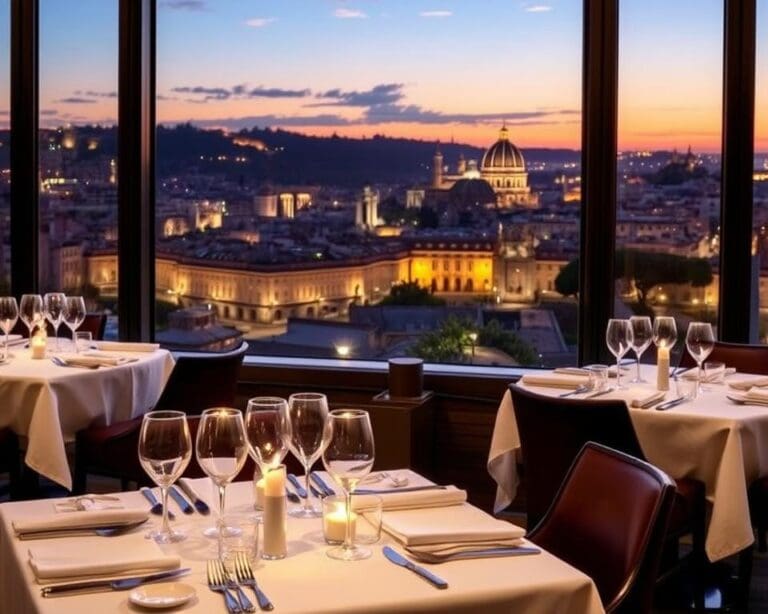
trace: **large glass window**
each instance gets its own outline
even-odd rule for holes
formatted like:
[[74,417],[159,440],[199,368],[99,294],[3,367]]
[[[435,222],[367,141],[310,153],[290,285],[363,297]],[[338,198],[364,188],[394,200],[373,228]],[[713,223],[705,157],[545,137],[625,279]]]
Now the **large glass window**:
[[760,308],[759,327],[759,341],[768,344],[768,0],[757,0],[757,53],[756,76],[755,121],[755,155],[753,191],[754,199],[754,230],[756,238],[756,277],[753,288]]
[[11,261],[10,238],[10,45],[10,0],[0,0],[0,295],[6,295],[10,293],[10,269]]
[[[117,159],[118,2],[101,0],[40,0],[40,290],[44,292],[60,290],[67,293],[83,295],[90,310],[103,309],[114,310],[118,288],[117,269]],[[116,334],[116,323],[111,317],[107,334]]]
[[480,364],[554,364],[576,360],[576,302],[572,291],[557,292],[560,269],[578,254],[580,195],[581,1],[563,0],[540,4],[490,0],[480,3],[448,3],[443,9],[427,2],[406,0],[355,7],[302,0],[257,5],[224,0],[213,3],[158,3],[157,339],[170,347],[227,348],[245,337],[257,354],[373,358],[412,354],[428,360]]
[[[716,324],[718,296],[718,250],[721,164],[723,17],[723,0],[649,0],[641,2],[623,1],[620,6],[620,69],[619,78],[618,177],[616,317],[626,317],[631,314],[672,315],[677,319],[678,337],[684,337],[688,322],[703,320]],[[679,341],[678,352],[685,346]]]

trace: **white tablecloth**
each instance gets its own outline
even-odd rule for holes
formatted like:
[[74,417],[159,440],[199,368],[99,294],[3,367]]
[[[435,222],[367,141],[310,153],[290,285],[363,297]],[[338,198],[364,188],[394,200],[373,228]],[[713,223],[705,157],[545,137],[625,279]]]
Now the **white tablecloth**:
[[[448,590],[439,590],[416,575],[387,561],[380,550],[383,543],[393,543],[387,537],[373,547],[373,557],[363,561],[345,562],[330,559],[325,553],[328,547],[322,540],[321,523],[318,519],[302,520],[288,518],[288,557],[278,561],[260,561],[254,570],[260,586],[274,603],[276,612],[484,612],[517,612],[570,614],[599,613],[603,611],[596,588],[588,577],[546,552],[530,556],[456,561],[428,567],[449,582]],[[30,544],[60,544],[62,549],[86,551],[93,540],[111,540],[123,555],[146,543],[143,531],[111,538],[85,537],[23,542],[13,538],[11,523],[14,518],[52,512],[53,500],[0,504],[0,614],[111,612],[137,611],[128,601],[128,592],[107,592],[43,599],[27,561]],[[201,536],[201,529],[215,522],[215,512],[209,516],[183,516],[174,502],[170,506],[179,518],[174,524],[189,531],[190,537],[183,543],[163,547],[168,553],[180,553],[183,567],[192,567],[191,575],[178,579],[196,588],[197,599],[184,607],[184,611],[207,612],[225,612],[223,598],[208,590],[205,579],[205,560],[216,557],[215,541]],[[227,491],[227,512],[248,513],[252,508],[252,488],[250,482],[232,484]],[[210,502],[216,500],[207,480],[194,481],[197,491]],[[148,507],[138,492],[122,494],[125,504]],[[253,593],[246,589],[253,601]]]
[[[754,542],[746,491],[753,480],[768,473],[768,407],[737,405],[725,398],[729,388],[723,384],[707,384],[710,390],[701,394],[699,398],[665,411],[630,409],[630,415],[642,448],[648,460],[662,469],[673,478],[694,478],[704,482],[711,509],[705,544],[707,555],[712,562],[737,553]],[[498,486],[495,507],[496,512],[503,509],[514,499],[519,481],[516,463],[520,442],[511,396],[507,390],[498,410],[488,461],[488,470]],[[600,398],[629,400],[647,397],[655,388],[646,384],[611,393]],[[564,393],[562,389],[531,387],[532,391],[553,396]],[[643,366],[643,378],[655,382],[655,367]],[[674,391],[669,391],[667,399],[675,398]]]
[[107,425],[139,416],[154,406],[173,368],[174,359],[166,349],[149,352],[119,352],[120,356],[136,358],[136,361],[121,365],[92,369],[58,366],[48,359],[33,360],[28,349],[17,347],[11,349],[13,357],[9,362],[0,366],[0,427],[9,426],[16,433],[27,439],[25,462],[32,469],[69,489],[73,484],[64,444],[73,440],[76,432],[98,419]]

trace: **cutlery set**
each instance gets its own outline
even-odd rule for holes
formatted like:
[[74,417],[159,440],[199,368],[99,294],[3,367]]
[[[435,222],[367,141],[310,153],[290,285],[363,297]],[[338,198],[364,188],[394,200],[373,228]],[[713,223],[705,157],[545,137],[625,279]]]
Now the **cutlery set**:
[[242,586],[250,587],[254,592],[260,609],[264,611],[270,611],[275,608],[266,595],[259,587],[248,559],[243,553],[238,553],[234,562],[234,572],[228,571],[220,560],[207,560],[207,584],[212,591],[221,593],[224,597],[226,608],[230,614],[248,613],[255,612],[256,608],[243,590]]
[[[197,496],[191,488],[182,481],[177,485],[171,486],[169,490],[169,496],[176,502],[183,513],[189,515],[193,514],[195,510],[202,515],[207,515],[211,512],[209,506]],[[151,489],[147,488],[143,488],[139,491],[152,505],[150,512],[156,515],[162,516],[163,510],[162,504],[156,497]],[[175,514],[169,510],[168,515],[170,520],[175,520]],[[182,495],[179,489],[183,490],[189,500]]]
[[191,570],[190,567],[157,573],[118,579],[87,580],[64,583],[48,586],[41,588],[41,595],[46,598],[66,594],[86,592],[95,592],[107,590],[127,590],[132,589],[144,583],[177,578],[189,574]]

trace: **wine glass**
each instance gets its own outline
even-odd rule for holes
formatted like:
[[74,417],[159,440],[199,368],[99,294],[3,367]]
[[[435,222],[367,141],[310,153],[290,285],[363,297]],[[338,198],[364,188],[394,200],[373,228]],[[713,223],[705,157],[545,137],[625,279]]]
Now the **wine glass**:
[[316,393],[296,393],[289,396],[288,411],[291,430],[291,437],[289,443],[290,450],[303,465],[305,473],[305,488],[307,496],[302,507],[293,509],[288,513],[292,516],[303,518],[317,518],[322,516],[322,512],[312,504],[309,477],[311,467],[321,454],[323,450],[324,440],[324,430],[328,414],[327,398],[324,394]]
[[629,383],[647,383],[642,378],[640,372],[640,360],[642,355],[651,343],[653,332],[650,316],[631,316],[629,321],[632,332],[631,348],[633,349],[636,355],[637,369],[635,378]]
[[178,542],[186,538],[185,534],[171,530],[168,521],[168,494],[170,486],[180,477],[190,462],[192,451],[190,432],[185,413],[177,411],[155,411],[144,414],[139,437],[139,460],[144,470],[160,488],[163,511],[162,528],[150,534],[156,542],[162,544]]
[[622,319],[610,318],[606,330],[606,341],[608,348],[616,358],[616,377],[617,379],[616,386],[618,390],[626,387],[621,385],[621,367],[620,363],[621,359],[628,351],[632,343],[633,338],[632,333],[632,329],[628,320]]
[[287,453],[291,431],[288,416],[288,404],[285,399],[276,397],[255,397],[248,401],[245,419],[245,427],[246,437],[250,454],[258,466],[263,477],[267,472],[279,466]]
[[9,296],[0,297],[0,328],[5,335],[4,339],[3,354],[0,362],[5,362],[9,359],[8,337],[9,333],[15,325],[19,315],[17,303],[15,297]]
[[44,320],[43,299],[39,294],[22,294],[19,310],[22,322],[28,327],[29,335],[30,339],[32,335],[32,329],[36,326],[40,326]]
[[65,296],[65,309],[63,319],[66,326],[71,330],[72,338],[75,343],[75,353],[78,352],[75,333],[76,329],[81,325],[85,318],[86,314],[86,309],[84,300],[82,296]]
[[657,348],[664,348],[671,350],[676,343],[677,339],[677,329],[675,319],[670,316],[659,316],[655,318],[653,325],[653,341]]
[[330,412],[326,426],[324,438],[326,443],[322,456],[325,468],[344,489],[346,497],[346,531],[343,545],[330,549],[326,554],[331,558],[350,561],[364,559],[371,556],[371,550],[354,545],[352,522],[352,494],[360,480],[369,474],[373,466],[375,455],[374,439],[368,412],[362,410],[346,409],[338,409]]
[[248,451],[242,414],[238,409],[220,407],[207,409],[201,414],[196,441],[196,452],[199,465],[217,486],[219,494],[219,514],[216,528],[208,528],[204,533],[208,537],[218,537],[219,556],[223,561],[223,537],[238,534],[239,530],[226,527],[224,519],[226,487],[240,471],[245,463]]
[[700,322],[690,322],[686,336],[686,346],[689,353],[696,362],[698,369],[694,394],[694,398],[698,397],[700,391],[702,368],[702,364],[713,350],[715,341],[713,331],[710,323]]
[[56,351],[59,351],[59,346],[58,329],[65,315],[66,305],[65,294],[58,292],[46,293],[43,298],[44,303],[45,317],[53,327],[56,339]]

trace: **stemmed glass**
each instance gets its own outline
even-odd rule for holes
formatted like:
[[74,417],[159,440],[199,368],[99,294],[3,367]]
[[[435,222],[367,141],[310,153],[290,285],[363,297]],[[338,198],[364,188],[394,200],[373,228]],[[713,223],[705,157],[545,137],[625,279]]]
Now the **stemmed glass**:
[[171,530],[168,521],[168,494],[170,486],[180,477],[190,462],[192,451],[190,432],[185,413],[177,411],[155,411],[144,414],[139,437],[139,459],[144,470],[160,488],[163,511],[162,528],[150,534],[157,543],[174,543],[187,538],[185,534]]
[[8,344],[9,338],[9,333],[15,325],[19,315],[17,303],[15,297],[7,296],[0,298],[0,328],[5,335],[3,348],[2,363],[9,359],[9,348]]
[[43,301],[42,297],[38,294],[25,294],[21,296],[20,309],[20,317],[23,323],[28,327],[29,335],[30,339],[32,335],[32,329],[36,326],[40,326],[44,320]]
[[326,425],[324,438],[326,443],[322,456],[325,468],[344,489],[346,497],[346,531],[343,545],[330,549],[326,554],[331,558],[350,561],[364,559],[371,556],[370,549],[358,547],[354,543],[351,517],[352,513],[352,494],[358,483],[371,472],[375,456],[374,439],[368,412],[361,410],[341,409],[331,411]]
[[626,388],[621,383],[620,377],[621,373],[620,363],[621,359],[628,351],[632,343],[633,338],[632,333],[632,329],[628,320],[622,319],[610,318],[606,330],[606,341],[608,348],[616,358],[616,389]]
[[246,437],[250,454],[260,469],[262,476],[266,476],[267,472],[279,466],[287,453],[291,432],[288,416],[288,404],[285,399],[274,397],[255,397],[248,401],[245,419],[245,427]]
[[698,397],[700,391],[702,370],[702,364],[713,350],[715,341],[711,324],[703,322],[690,322],[686,336],[686,346],[689,353],[696,362],[698,369],[694,394],[694,398]]
[[237,529],[226,528],[224,519],[226,487],[242,469],[248,453],[242,414],[238,409],[219,407],[207,409],[201,414],[196,441],[197,462],[218,488],[219,496],[219,515],[216,527],[203,532],[208,537],[218,536],[219,557],[223,558],[223,537],[239,533]]
[[46,318],[53,327],[56,339],[56,351],[60,351],[58,333],[58,329],[65,315],[66,309],[66,305],[65,294],[58,292],[46,293],[43,298]]
[[646,316],[631,316],[629,322],[632,332],[631,348],[633,349],[636,355],[636,360],[637,366],[636,377],[629,383],[647,383],[642,378],[640,372],[640,360],[642,355],[651,343],[653,331],[650,317]]
[[65,309],[63,319],[64,323],[71,331],[76,353],[78,352],[75,331],[81,325],[85,318],[86,314],[86,309],[84,300],[82,296],[65,296]]
[[310,469],[322,453],[324,444],[324,430],[328,415],[327,397],[323,394],[317,393],[296,393],[289,396],[288,411],[291,430],[291,437],[289,443],[290,450],[303,465],[305,474],[305,488],[307,496],[302,507],[290,510],[289,515],[302,518],[317,518],[322,516],[322,512],[314,506],[311,500],[311,490],[309,482]]

